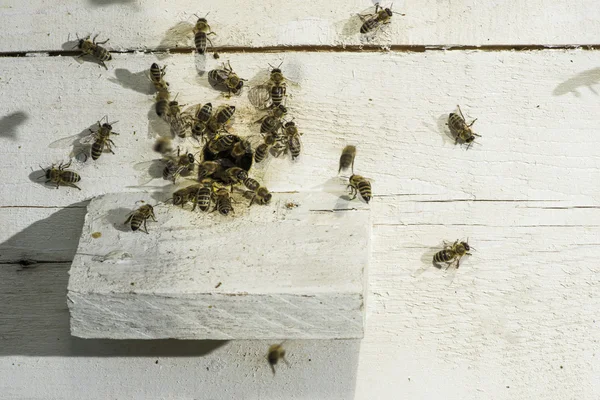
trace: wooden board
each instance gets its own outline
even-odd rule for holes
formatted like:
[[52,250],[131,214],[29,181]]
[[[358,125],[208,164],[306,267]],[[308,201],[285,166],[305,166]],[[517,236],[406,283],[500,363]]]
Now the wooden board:
[[[0,23],[5,32],[0,39],[0,52],[71,50],[75,44],[76,35],[100,34],[100,41],[109,38],[108,49],[120,51],[133,49],[152,50],[192,46],[191,30],[197,19],[195,13],[202,17],[206,15],[213,31],[217,33],[213,40],[215,46],[252,48],[261,47],[374,45],[456,45],[460,46],[503,45],[560,45],[597,44],[597,32],[600,28],[600,11],[595,1],[541,0],[478,1],[464,0],[441,2],[434,0],[393,2],[392,10],[406,15],[394,15],[391,26],[369,41],[359,34],[361,22],[356,14],[374,12],[373,2],[366,0],[341,0],[313,3],[298,0],[284,3],[274,0],[243,4],[233,0],[168,2],[164,0],[131,1],[89,0],[85,2],[70,0],[57,4],[39,0],[22,1],[8,0],[3,2]],[[392,2],[382,4],[388,7]]]

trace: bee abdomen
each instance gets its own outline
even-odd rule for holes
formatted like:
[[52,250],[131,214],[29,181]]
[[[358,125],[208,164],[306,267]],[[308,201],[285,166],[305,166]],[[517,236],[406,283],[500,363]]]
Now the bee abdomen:
[[261,133],[271,133],[276,130],[279,126],[279,122],[277,118],[272,116],[269,116],[263,120],[261,126]]
[[448,262],[452,260],[454,257],[454,252],[450,251],[452,250],[442,250],[438,252],[434,255],[433,260],[436,263],[444,262]]
[[137,231],[141,226],[144,220],[144,216],[140,213],[137,212],[133,215],[132,215],[130,224],[132,231]]
[[207,45],[207,36],[206,32],[205,32],[200,31],[195,34],[194,40],[196,49],[199,54],[205,54],[206,49]]
[[60,177],[64,182],[71,183],[79,182],[81,179],[80,175],[72,171],[63,171]]
[[206,212],[210,208],[211,196],[211,189],[207,187],[203,187],[198,191],[197,196],[197,204],[200,210]]
[[379,23],[375,17],[364,22],[360,29],[360,33],[364,34],[369,32],[376,28],[379,24]]
[[230,120],[233,115],[235,111],[235,107],[231,106],[221,109],[216,115],[216,119],[217,123],[222,124],[224,124]]
[[93,160],[97,160],[101,155],[104,149],[104,142],[100,140],[96,140],[92,145],[91,150],[91,155]]
[[231,200],[227,197],[223,197],[219,199],[218,204],[218,210],[221,215],[227,215],[232,211],[232,207]]
[[244,178],[243,182],[246,187],[247,188],[252,191],[256,191],[260,186],[260,183],[254,179],[249,177],[245,179]]
[[96,46],[93,51],[93,55],[97,58],[102,61],[108,61],[112,59],[112,56],[109,51],[104,48],[100,46]]
[[283,98],[285,94],[285,87],[281,86],[273,86],[271,89],[271,97],[273,105],[273,106],[277,106],[281,104],[283,100]]
[[370,182],[366,180],[365,180],[358,182],[357,187],[358,190],[361,195],[362,198],[368,203],[372,197],[371,186]]
[[259,163],[263,161],[267,156],[269,147],[267,144],[263,143],[256,148],[254,158],[256,163]]
[[293,159],[297,158],[300,155],[301,149],[300,139],[299,139],[298,135],[294,135],[290,137],[289,142],[289,149],[291,153]]

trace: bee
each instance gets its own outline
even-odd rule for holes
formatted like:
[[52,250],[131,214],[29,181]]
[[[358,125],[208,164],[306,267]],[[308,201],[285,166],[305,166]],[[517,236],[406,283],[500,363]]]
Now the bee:
[[233,192],[233,186],[245,181],[248,177],[247,171],[241,168],[237,167],[232,167],[225,170],[225,175],[226,179],[224,181],[231,184],[231,192]]
[[187,203],[190,199],[190,188],[196,185],[192,185],[187,187],[178,190],[173,193],[172,201],[175,206],[180,205],[183,207],[185,203]]
[[166,121],[169,121],[170,117],[169,108],[169,99],[170,95],[167,90],[159,90],[156,96],[155,110],[158,116],[162,118]]
[[371,183],[365,178],[359,175],[352,175],[349,179],[349,185],[346,187],[351,189],[350,194],[354,196],[350,199],[352,200],[356,198],[359,193],[365,202],[368,204],[372,196],[371,187]]
[[467,149],[468,149],[474,141],[476,136],[481,137],[482,136],[477,134],[472,131],[471,127],[477,119],[473,120],[470,124],[467,124],[463,114],[459,106],[457,105],[460,115],[453,113],[449,113],[448,124],[449,128],[453,136],[455,136],[455,145],[460,141],[468,144]]
[[271,345],[268,350],[267,359],[272,370],[273,374],[275,374],[275,365],[277,365],[280,359],[287,363],[285,356],[286,352],[281,343],[275,345]]
[[250,204],[248,205],[251,206],[255,201],[259,204],[263,205],[269,203],[272,198],[272,194],[270,193],[266,187],[260,186],[255,190],[249,192],[253,192]]
[[471,248],[467,242],[462,242],[457,240],[450,246],[446,241],[445,244],[444,249],[436,253],[433,257],[433,262],[437,264],[442,263],[447,263],[449,268],[453,263],[456,263],[456,268],[459,268],[460,259],[465,255],[472,255],[469,252]]
[[271,110],[271,113],[263,117],[256,122],[261,122],[261,127],[260,132],[264,134],[267,133],[274,133],[278,131],[282,126],[282,119],[287,113],[287,108],[281,104]]
[[182,110],[180,104],[175,100],[169,102],[169,113],[168,111],[171,133],[173,137],[178,136],[182,138],[186,136],[186,131],[190,126],[190,121],[188,116],[182,114]]
[[271,68],[269,79],[262,84],[252,87],[248,95],[249,99],[252,105],[259,109],[277,108],[282,104],[286,95],[288,82],[297,86],[297,84],[289,80],[283,75],[282,71],[279,67],[275,68],[269,64]]
[[270,96],[272,104],[271,107],[277,107],[282,104],[283,100],[286,95],[286,86],[277,84],[275,84],[271,86],[270,91]]
[[282,63],[281,62],[277,68],[276,68],[269,64],[269,65],[272,69],[270,73],[270,80],[271,84],[276,85],[284,85],[284,87],[286,83],[286,79],[282,72],[280,68]]
[[220,107],[218,111],[216,112],[215,117],[216,122],[221,125],[225,125],[232,117],[235,111],[235,106],[223,105],[225,106]]
[[153,150],[163,155],[165,155],[173,152],[172,141],[170,138],[164,137],[159,137],[156,141],[153,146]]
[[105,147],[113,154],[112,146],[114,146],[114,142],[110,138],[111,135],[120,135],[116,132],[112,132],[112,126],[108,122],[108,118],[106,123],[102,124],[98,120],[98,130],[92,133],[95,140],[91,148],[91,155],[93,160],[97,160],[103,152]]
[[208,150],[214,154],[217,154],[223,151],[226,151],[232,148],[235,142],[239,141],[239,137],[235,135],[222,135],[212,139],[208,144]]
[[232,205],[231,198],[229,192],[224,188],[219,188],[215,194],[216,198],[216,202],[215,207],[213,211],[218,210],[221,215],[227,216],[230,212],[234,212]]
[[212,103],[208,103],[201,107],[198,107],[195,117],[195,121],[192,127],[192,135],[197,138],[198,137],[203,137],[203,136],[207,129],[209,120],[211,119],[212,113]]
[[79,39],[78,43],[75,47],[79,48],[83,53],[77,57],[82,57],[85,55],[91,55],[100,61],[101,64],[107,69],[108,69],[104,61],[108,61],[112,60],[112,56],[109,51],[100,45],[106,43],[110,40],[108,39],[103,42],[95,42],[98,35],[94,36],[93,41],[89,41],[90,35],[89,35],[83,39]]
[[208,177],[212,175],[219,169],[220,165],[218,162],[212,161],[204,161],[199,165],[198,172],[198,180],[201,180]]
[[300,155],[301,149],[301,142],[300,137],[302,134],[298,130],[294,122],[290,121],[284,125],[284,132],[287,143],[287,148],[289,149],[292,156],[292,160],[296,158]]
[[74,187],[81,190],[75,183],[81,181],[81,176],[77,173],[73,171],[67,170],[71,164],[71,160],[66,164],[60,163],[58,167],[59,168],[55,168],[53,163],[47,170],[40,166],[40,167],[44,172],[43,176],[38,179],[45,177],[47,179],[46,183],[50,182],[56,185],[57,190],[60,184],[61,185]]
[[166,73],[166,66],[163,66],[161,69],[157,63],[153,63],[150,68],[150,79],[158,91],[165,91],[168,89],[169,83],[164,80],[163,78]]
[[[247,178],[243,179],[243,182],[247,189],[248,189],[253,192],[256,192],[260,187],[260,183],[254,179],[249,177],[245,177]],[[263,194],[267,193],[263,191],[262,194]]]
[[140,228],[143,223],[145,233],[149,234],[146,224],[147,219],[152,218],[156,223],[157,221],[155,217],[154,210],[152,206],[147,204],[140,207],[136,210],[131,213],[125,222],[125,224],[130,224],[132,231],[136,231]]
[[269,149],[274,146],[279,150],[277,157],[285,148],[284,146],[280,146],[281,137],[280,137],[273,133],[268,133],[270,134],[263,135],[264,140],[256,149],[254,154],[254,158],[255,162],[259,163],[263,161],[267,157],[269,153]]
[[375,13],[364,16],[359,14],[359,17],[363,23],[360,29],[360,33],[364,34],[375,31],[380,28],[385,24],[389,24],[394,13],[392,12],[391,8],[383,8],[379,6],[379,2],[376,5]]
[[231,155],[237,159],[241,158],[242,157],[246,154],[252,154],[252,151],[251,144],[248,140],[242,139],[239,140],[239,141],[234,144],[231,150]]
[[233,94],[238,94],[242,90],[244,83],[245,79],[240,78],[237,74],[233,71],[229,61],[228,61],[227,65],[223,64],[223,69],[214,69],[208,72],[208,80],[211,85],[215,88],[224,90],[228,90],[230,96],[233,92]]
[[345,170],[351,167],[352,169],[352,173],[354,173],[353,169],[356,152],[356,146],[349,145],[344,148],[340,157],[338,174],[343,170]]
[[211,31],[211,29],[207,22],[207,18],[198,18],[197,22],[194,28],[194,41],[196,49],[199,54],[205,54],[207,46],[207,41],[211,43],[212,47],[212,42],[208,39],[208,35],[214,35],[215,33]]
[[163,170],[163,178],[167,180],[171,179],[174,183],[179,176],[184,173],[189,173],[193,169],[195,161],[194,155],[191,153],[180,154],[180,149],[178,149],[177,156],[173,156],[167,157],[165,166]]

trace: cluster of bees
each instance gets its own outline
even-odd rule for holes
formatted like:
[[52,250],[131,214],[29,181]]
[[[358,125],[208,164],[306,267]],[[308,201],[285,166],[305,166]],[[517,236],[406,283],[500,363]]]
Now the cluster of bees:
[[[271,66],[270,77],[267,83],[251,88],[251,103],[259,109],[268,111],[256,122],[260,124],[261,142],[254,148],[248,139],[229,133],[228,129],[236,110],[235,106],[224,104],[214,109],[212,103],[200,104],[191,107],[184,111],[176,99],[171,99],[169,83],[165,81],[166,68],[153,63],[149,71],[149,77],[157,91],[155,106],[156,114],[169,124],[171,137],[161,137],[154,143],[153,150],[161,154],[164,163],[163,178],[174,183],[181,177],[193,176],[194,183],[173,192],[171,200],[174,205],[184,207],[187,203],[192,205],[191,210],[209,211],[212,203],[221,215],[226,216],[234,212],[232,197],[235,188],[243,187],[242,192],[243,196],[250,199],[250,204],[268,204],[272,197],[268,189],[249,175],[252,164],[264,162],[270,155],[277,157],[289,153],[294,160],[300,155],[302,146],[299,131],[294,121],[287,120],[288,110],[284,104],[287,93],[287,81],[280,68]],[[359,195],[368,204],[372,197],[371,183],[369,179],[354,173],[356,146],[348,145],[342,151],[339,161],[338,174],[351,168],[352,174],[347,180],[352,201]],[[212,87],[225,93],[226,98],[240,94],[246,81],[238,76],[228,62],[221,67],[208,72],[208,80]],[[458,105],[458,113],[450,113],[447,124],[456,143],[467,144],[467,150],[479,135],[471,130],[475,120],[468,124]],[[90,151],[92,160],[97,160],[106,149],[113,154],[111,135],[117,135],[106,117],[106,122],[98,121],[96,130],[86,140],[93,140]],[[79,174],[69,169],[71,162],[42,169],[47,183],[59,186],[68,186],[80,189],[76,184],[82,179]],[[433,256],[433,263],[459,266],[462,257],[470,254],[471,248],[467,242],[457,240],[453,243],[444,242],[444,248]],[[360,30],[361,34],[373,33],[390,22],[394,12],[389,8],[383,8],[376,4],[374,13],[359,16],[362,23]],[[105,62],[112,59],[110,52],[101,46],[109,40],[98,42],[88,36],[78,40],[76,47],[82,52],[80,56],[89,55],[95,58],[106,68]],[[142,230],[148,234],[147,219],[156,221],[153,205],[145,204],[130,214],[125,222],[133,231]],[[199,54],[204,55],[210,42],[209,35],[214,35],[205,17],[198,19],[193,31],[195,48]],[[194,138],[203,148],[196,154],[173,147],[172,139]],[[269,347],[267,358],[274,374],[274,367],[281,358],[285,361],[285,351],[281,344]]]

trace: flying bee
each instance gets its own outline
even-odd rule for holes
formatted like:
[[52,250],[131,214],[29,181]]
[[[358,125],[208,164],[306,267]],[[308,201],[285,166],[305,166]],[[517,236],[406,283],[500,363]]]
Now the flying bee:
[[360,29],[360,33],[363,34],[374,32],[386,24],[389,24],[394,13],[392,12],[391,8],[381,8],[377,2],[375,12],[374,14],[363,15],[359,14],[359,17],[363,23]]
[[215,119],[218,124],[224,125],[231,119],[234,114],[235,110],[235,106],[224,105],[219,108],[215,115]]
[[170,138],[164,137],[159,137],[156,141],[153,146],[153,150],[163,155],[163,156],[173,152],[172,141]]
[[211,85],[215,88],[221,90],[227,90],[230,97],[231,93],[236,94],[240,93],[243,87],[246,80],[239,77],[233,70],[231,66],[228,60],[227,65],[223,64],[223,69],[214,69],[208,72],[208,80]]
[[213,139],[208,143],[208,147],[209,151],[215,154],[231,149],[236,142],[239,141],[239,137],[235,135],[222,135]]
[[202,137],[206,131],[208,127],[208,123],[212,115],[212,103],[207,103],[201,107],[199,106],[197,110],[192,128],[192,134],[195,138]]
[[221,167],[219,163],[214,161],[204,161],[199,165],[198,170],[198,180],[202,180],[203,179],[211,176],[212,175]]
[[452,134],[455,138],[455,145],[460,141],[464,143],[468,143],[467,151],[471,145],[474,141],[476,136],[481,138],[481,135],[477,134],[472,131],[471,127],[477,119],[473,120],[470,124],[467,124],[464,116],[461,111],[460,106],[457,105],[460,115],[453,113],[449,113],[448,123],[447,123]]
[[215,207],[213,211],[218,210],[221,215],[227,216],[230,212],[234,212],[232,205],[231,198],[229,192],[224,188],[219,188],[215,193],[216,198],[216,202]]
[[157,115],[166,121],[169,121],[170,117],[169,110],[169,103],[170,93],[166,90],[159,90],[156,96],[155,108]]
[[215,33],[211,31],[211,29],[207,22],[207,18],[198,18],[197,22],[194,28],[194,41],[196,49],[199,54],[205,54],[207,46],[207,41],[211,43],[212,47],[212,42],[208,39],[208,35],[215,35]]
[[344,148],[340,157],[338,174],[343,170],[345,170],[351,167],[352,169],[352,173],[354,173],[353,166],[354,168],[354,161],[356,153],[356,146],[349,145]]
[[164,80],[163,78],[165,75],[166,66],[163,66],[161,69],[157,63],[153,63],[150,68],[150,79],[158,91],[164,91],[168,90],[169,83]]
[[104,61],[109,61],[113,58],[109,51],[100,45],[106,43],[110,40],[108,39],[103,42],[95,42],[98,35],[94,36],[93,41],[89,41],[90,35],[89,35],[83,39],[79,39],[78,43],[75,47],[79,48],[83,53],[77,57],[82,57],[85,55],[90,55],[97,59],[106,69],[108,69]]
[[93,160],[97,160],[101,155],[106,147],[109,151],[113,154],[112,146],[114,146],[114,142],[110,138],[111,135],[119,135],[119,133],[112,131],[112,126],[108,122],[107,118],[107,122],[102,124],[98,120],[98,130],[92,133],[95,140],[91,148],[91,155]]
[[349,185],[346,187],[351,189],[350,194],[354,196],[350,200],[355,199],[359,193],[364,201],[368,204],[372,196],[371,187],[371,183],[365,178],[359,175],[353,175],[349,179]]
[[152,218],[156,222],[153,206],[147,204],[140,207],[136,210],[131,213],[127,219],[124,224],[130,224],[131,230],[136,232],[141,226],[143,224],[144,229],[143,231],[149,235],[146,224],[147,219]]
[[275,367],[278,363],[281,358],[287,365],[287,361],[285,357],[286,352],[281,343],[275,345],[271,345],[268,350],[267,359],[272,370],[273,374],[275,374]]
[[40,179],[46,177],[46,183],[52,182],[50,183],[56,184],[56,188],[58,189],[60,184],[61,185],[74,187],[81,190],[75,183],[81,181],[81,176],[77,173],[73,171],[67,170],[71,164],[71,160],[66,164],[60,163],[56,169],[53,164],[47,170],[40,166],[40,168],[44,171],[44,175],[39,178]]
[[255,202],[262,205],[269,203],[272,198],[272,194],[270,193],[266,187],[260,186],[255,190],[253,191],[248,191],[253,194],[252,195],[251,201],[249,205],[250,206]]
[[282,119],[287,113],[287,108],[281,104],[272,109],[270,114],[266,115],[256,122],[261,122],[261,127],[260,132],[264,134],[277,132],[282,126]]
[[471,249],[468,243],[457,240],[450,246],[446,241],[445,244],[444,249],[436,253],[433,257],[433,261],[435,264],[444,263],[448,264],[447,268],[456,262],[456,268],[459,268],[460,259],[465,255],[472,255],[469,252]]
[[301,149],[301,142],[300,137],[303,133],[299,133],[298,129],[293,121],[289,121],[284,126],[284,133],[287,147],[292,155],[292,160],[296,158],[300,155]]
[[193,170],[195,161],[194,155],[191,153],[180,154],[180,149],[178,149],[177,156],[166,157],[166,164],[163,170],[163,178],[167,180],[171,179],[174,184],[176,180],[180,175],[189,173]]

